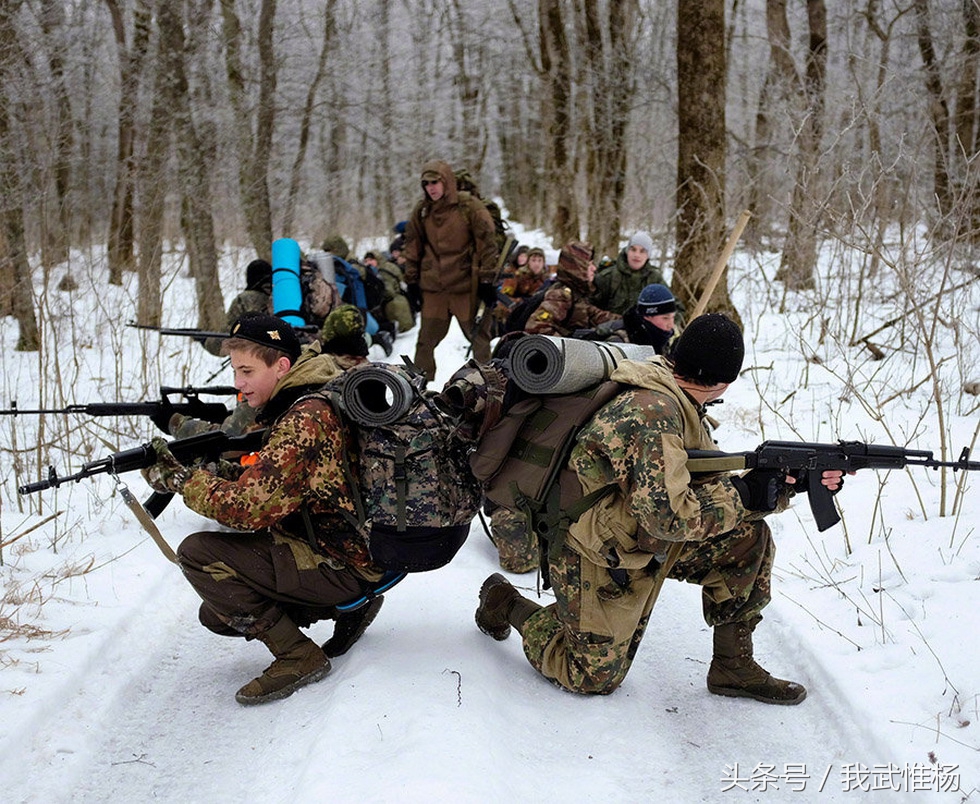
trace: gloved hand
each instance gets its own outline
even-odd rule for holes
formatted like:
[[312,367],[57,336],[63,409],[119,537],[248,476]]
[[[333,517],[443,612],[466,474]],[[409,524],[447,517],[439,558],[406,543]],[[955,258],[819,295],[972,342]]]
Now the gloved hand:
[[477,288],[477,298],[484,303],[488,309],[493,308],[497,302],[497,294],[495,286],[491,283],[480,282]]
[[597,326],[595,330],[598,339],[604,340],[615,334],[618,330],[623,329],[625,325],[622,319],[605,322]]
[[151,421],[163,432],[169,435],[171,434],[170,425],[170,420],[175,412],[173,405],[168,398],[163,397],[158,408],[150,417]]
[[239,463],[234,463],[225,459],[217,459],[219,460],[206,462],[200,466],[200,468],[222,479],[230,481],[234,481],[238,479],[244,471],[245,467]]
[[157,462],[151,466],[141,470],[142,475],[148,484],[154,491],[162,493],[181,493],[193,470],[180,463],[173,455],[164,439],[159,436],[152,439],[151,444],[157,456]]
[[418,283],[407,283],[405,294],[412,308],[413,312],[420,312],[422,308],[423,296],[421,289]]
[[776,508],[779,491],[785,483],[786,472],[776,469],[754,469],[742,476],[732,478],[732,482],[739,494],[745,508],[754,511],[772,511]]

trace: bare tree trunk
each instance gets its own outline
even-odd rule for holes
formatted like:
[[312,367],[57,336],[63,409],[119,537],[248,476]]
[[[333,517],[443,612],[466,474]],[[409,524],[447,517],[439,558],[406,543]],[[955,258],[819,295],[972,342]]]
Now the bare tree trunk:
[[458,89],[461,113],[463,151],[466,155],[466,166],[478,182],[481,175],[487,146],[482,127],[484,101],[482,91],[482,77],[484,72],[485,58],[483,39],[472,37],[469,33],[463,5],[459,0],[451,0],[452,14],[448,14],[456,73],[455,83]]
[[754,146],[748,169],[750,187],[749,194],[749,207],[753,214],[746,228],[746,241],[752,248],[759,248],[764,234],[773,228],[773,195],[777,185],[772,174],[776,170],[782,170],[782,161],[777,154],[772,141],[777,129],[776,121],[785,116],[787,98],[795,91],[800,89],[800,81],[790,50],[791,39],[786,9],[786,0],[766,0],[766,28],[769,45],[769,64],[757,108]]
[[948,158],[950,134],[950,115],[941,73],[937,59],[930,26],[928,0],[912,0],[917,16],[917,31],[919,48],[925,71],[925,83],[929,98],[929,117],[932,122],[934,141],[934,193],[940,217],[944,216],[952,210],[952,194],[950,183]]
[[777,278],[783,280],[788,288],[797,290],[813,287],[818,248],[817,235],[820,213],[820,192],[817,184],[825,102],[827,45],[827,24],[824,0],[807,0],[807,15],[809,31],[809,42],[803,98],[803,113],[797,136],[797,167],[790,212],[789,226]]
[[25,55],[20,47],[13,20],[20,3],[0,1],[0,276],[0,288],[9,288],[9,301],[0,307],[8,309],[18,322],[19,334],[15,349],[19,351],[39,351],[40,338],[33,298],[31,269],[28,260],[24,225],[23,188],[21,181],[21,170],[12,141],[10,110],[12,104],[8,89],[16,81],[15,66]]
[[136,166],[133,151],[135,136],[135,123],[134,118],[149,39],[152,13],[145,0],[137,0],[134,7],[133,38],[132,47],[127,47],[124,17],[117,0],[105,0],[110,12],[118,55],[121,87],[118,117],[118,139],[116,165],[116,178],[108,236],[108,253],[109,283],[121,286],[123,273],[136,269],[134,226],[134,186]]
[[161,38],[178,54],[173,60],[170,88],[172,92],[173,128],[176,139],[180,181],[182,192],[182,227],[187,244],[191,274],[194,278],[198,312],[198,327],[207,330],[220,329],[227,325],[217,268],[218,258],[215,241],[209,170],[213,157],[209,152],[207,138],[200,135],[194,123],[185,59],[194,49],[186,47],[180,4],[167,3],[167,13],[160,12],[158,20]]
[[58,0],[42,0],[39,17],[41,28],[44,35],[48,66],[51,75],[50,90],[54,96],[55,134],[51,169],[54,187],[53,203],[55,208],[43,216],[43,224],[41,258],[46,275],[50,268],[68,261],[71,239],[71,168],[74,145],[74,126],[62,55],[66,48],[65,11],[64,4]]
[[177,93],[174,85],[181,67],[183,39],[177,42],[167,38],[175,35],[171,0],[158,0],[156,10],[159,34],[155,65],[156,72],[153,90],[153,99],[147,136],[145,157],[140,173],[143,219],[139,234],[139,293],[137,305],[137,322],[147,325],[160,325],[162,315],[161,269],[166,195],[169,187],[167,164],[171,154],[173,131],[174,99]]
[[539,0],[539,12],[542,64],[549,88],[549,117],[547,123],[549,146],[545,185],[553,197],[554,205],[551,229],[557,246],[580,236],[580,223],[576,201],[575,180],[572,155],[574,136],[572,121],[572,69],[571,54],[566,34],[561,0]]
[[[324,13],[324,26],[323,43],[318,59],[316,71],[308,87],[301,121],[297,151],[290,173],[289,191],[285,201],[285,207],[282,230],[284,236],[292,236],[296,203],[299,199],[302,171],[308,147],[312,122],[316,106],[316,95],[326,71],[327,60],[334,43],[337,28],[335,18],[336,0],[328,0]],[[382,2],[382,7],[387,10],[387,3]]]
[[586,33],[586,56],[590,67],[591,115],[586,136],[590,144],[586,166],[589,205],[588,216],[589,239],[599,253],[617,254],[621,232],[622,207],[625,190],[627,143],[626,138],[631,109],[630,100],[634,91],[635,31],[639,23],[639,5],[637,0],[623,0],[606,5],[608,16],[604,21],[600,16],[599,4],[587,3],[583,5]]
[[268,180],[268,174],[275,115],[275,94],[277,78],[273,40],[276,0],[262,0],[258,25],[258,52],[260,64],[259,94],[253,122],[245,85],[245,67],[242,61],[242,36],[241,23],[236,13],[234,0],[221,0],[227,76],[231,106],[237,122],[238,146],[239,184],[245,220],[249,236],[258,255],[271,260],[272,225]]
[[956,102],[954,124],[955,143],[954,163],[957,167],[958,183],[963,189],[961,193],[969,207],[969,238],[974,242],[980,241],[980,169],[980,140],[977,129],[978,97],[978,74],[980,70],[980,7],[976,0],[963,0],[963,7],[965,36],[960,56],[960,74],[955,89]]
[[[724,0],[679,0],[677,18],[678,113],[677,228],[678,248],[672,282],[673,294],[689,309],[693,309],[705,290],[715,262],[725,240],[726,76]],[[728,293],[726,270],[708,301],[707,310],[724,312],[739,320]]]

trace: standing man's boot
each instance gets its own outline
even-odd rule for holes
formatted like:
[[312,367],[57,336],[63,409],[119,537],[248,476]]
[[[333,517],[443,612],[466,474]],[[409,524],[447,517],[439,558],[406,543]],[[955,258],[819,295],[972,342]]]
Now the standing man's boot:
[[495,573],[486,579],[481,588],[479,598],[479,605],[475,614],[476,623],[482,632],[499,641],[504,640],[509,636],[512,626],[520,631],[525,621],[542,607],[532,601],[525,598],[499,573]]
[[374,620],[381,608],[384,600],[384,596],[377,596],[362,606],[352,611],[339,614],[335,621],[334,630],[330,639],[322,645],[322,651],[328,658],[334,658],[347,652],[362,635],[367,628]]
[[732,697],[748,697],[768,704],[793,705],[803,702],[807,693],[805,688],[797,683],[773,677],[753,660],[752,632],[762,617],[757,617],[747,622],[739,622],[716,626],[713,630],[714,654],[707,676],[707,688],[711,693]]
[[255,637],[266,645],[275,657],[275,661],[259,676],[249,682],[236,693],[236,700],[242,705],[253,705],[287,697],[300,687],[320,680],[330,671],[331,667],[329,660],[320,647],[306,636],[299,629],[287,616],[283,615],[271,628]]

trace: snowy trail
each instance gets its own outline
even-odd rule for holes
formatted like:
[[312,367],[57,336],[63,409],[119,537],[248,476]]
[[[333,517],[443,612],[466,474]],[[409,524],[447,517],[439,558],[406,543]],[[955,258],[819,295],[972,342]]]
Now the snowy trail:
[[[811,696],[801,707],[774,707],[711,696],[703,689],[711,636],[701,620],[697,588],[668,583],[627,683],[611,697],[589,698],[567,694],[542,681],[525,663],[517,637],[498,644],[478,632],[472,618],[480,583],[495,567],[493,550],[477,524],[469,541],[450,567],[410,578],[388,594],[381,615],[356,648],[336,661],[328,678],[282,702],[247,710],[234,703],[233,692],[270,661],[262,645],[212,636],[196,623],[196,597],[176,571],[163,572],[117,628],[106,634],[96,655],[30,723],[31,738],[14,762],[0,764],[5,802],[202,801],[301,802],[473,801],[610,801],[667,796],[670,801],[800,801],[781,779],[778,789],[721,792],[735,781],[727,767],[737,762],[744,778],[760,763],[771,763],[777,776],[794,764],[811,775],[805,790],[812,793],[831,769],[820,801],[854,800],[842,791],[839,777],[842,764],[888,762],[887,748],[848,718],[848,707],[824,680],[819,662],[791,639],[782,643],[777,612],[759,632],[758,654],[772,669],[808,684]],[[329,623],[312,628],[315,639],[328,637]]]

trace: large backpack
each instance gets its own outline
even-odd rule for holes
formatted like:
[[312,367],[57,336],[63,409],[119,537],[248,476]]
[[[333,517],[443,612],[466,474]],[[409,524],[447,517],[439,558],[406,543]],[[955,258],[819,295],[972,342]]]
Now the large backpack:
[[349,370],[318,393],[328,399],[347,427],[351,454],[345,456],[345,472],[359,504],[357,527],[365,534],[373,560],[384,569],[402,572],[417,572],[438,569],[453,558],[467,538],[472,520],[483,502],[480,486],[469,469],[466,445],[456,435],[457,422],[432,404],[433,392],[425,391],[425,376],[412,368],[384,363],[366,363]]
[[301,259],[299,276],[302,302],[300,312],[306,323],[321,327],[330,311],[339,303],[337,289],[324,276],[319,267],[313,262]]
[[486,499],[493,504],[524,516],[529,531],[538,537],[543,551],[554,557],[560,549],[569,528],[585,512],[614,490],[610,484],[585,495],[576,473],[567,466],[578,433],[597,411],[623,390],[623,385],[613,381],[605,381],[584,390],[571,394],[530,396],[511,406],[483,436],[470,458],[470,465],[475,477],[481,481]]
[[377,333],[379,329],[379,324],[372,312],[372,306],[368,297],[368,292],[364,281],[356,267],[333,254],[335,277],[335,283],[345,303],[353,304],[364,313],[366,322],[365,330],[369,336]]

